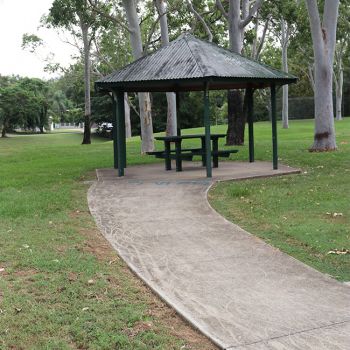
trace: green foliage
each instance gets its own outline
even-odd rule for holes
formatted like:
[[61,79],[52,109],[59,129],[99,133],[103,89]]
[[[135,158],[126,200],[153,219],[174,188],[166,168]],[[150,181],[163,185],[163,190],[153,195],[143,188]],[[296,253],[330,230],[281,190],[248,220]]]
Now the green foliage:
[[[92,120],[98,123],[111,121],[112,114],[109,96],[97,96],[94,91],[93,84],[95,80],[125,66],[133,60],[130,47],[127,23],[121,2],[117,0],[93,1],[95,8],[86,0],[54,0],[48,15],[43,20],[44,24],[56,28],[62,28],[71,32],[80,42],[82,24],[89,27],[89,37],[92,44],[91,51],[91,64],[92,68],[91,87]],[[313,54],[308,16],[304,1],[287,0],[282,2],[277,0],[265,0],[258,16],[259,28],[257,34],[261,34],[262,26],[268,17],[270,20],[265,43],[260,58],[262,62],[277,68],[281,68],[281,47],[279,37],[281,33],[281,18],[285,20],[292,27],[288,55],[290,72],[298,77],[298,83],[290,86],[289,95],[293,99],[290,104],[293,111],[305,111],[311,108],[305,107],[302,101],[308,101],[313,94],[309,77],[309,66],[312,66]],[[59,79],[51,83],[49,113],[55,118],[64,121],[79,118],[78,112],[73,119],[66,111],[74,109],[81,110],[84,105],[84,69],[83,58],[80,54],[71,66],[67,68]],[[167,15],[170,39],[171,41],[186,30],[201,38],[207,39],[207,34],[202,25],[188,9],[185,1],[175,0],[167,0]],[[161,47],[159,20],[153,0],[137,1],[137,9],[145,52],[151,52]],[[208,25],[213,34],[213,41],[223,46],[228,47],[228,30],[226,21],[215,5],[215,0],[192,0],[193,5]],[[196,93],[187,93],[181,105],[181,122],[186,128],[201,125],[202,112],[201,95]],[[349,89],[347,85],[349,58],[348,34],[349,0],[341,1],[338,31],[338,48],[341,43],[344,57],[343,62],[345,68],[345,96]],[[161,131],[165,129],[167,109],[164,94],[152,94],[154,131]],[[225,122],[227,115],[226,92],[212,92],[211,96],[218,95],[223,100],[220,106],[211,105],[212,124]],[[263,91],[255,93],[255,112],[257,120],[268,120],[268,94]],[[250,56],[256,33],[254,22],[245,28],[244,54]],[[40,38],[34,35],[25,34],[23,40],[26,45],[41,45]],[[131,115],[133,133],[139,133],[140,127],[138,114],[132,108]],[[137,95],[129,94],[132,105],[138,109]],[[228,11],[228,1],[222,1],[224,8]],[[51,65],[50,69],[57,71],[57,65]],[[349,106],[345,100],[345,110]]]
[[24,49],[28,48],[31,53],[34,53],[38,47],[43,46],[43,41],[41,38],[34,34],[30,34],[26,33],[22,35],[22,49]]
[[0,125],[2,125],[2,136],[5,136],[6,132],[13,130],[17,127],[21,127],[25,129],[34,130],[38,127],[42,133],[44,128],[48,122],[48,88],[46,83],[39,79],[23,78],[11,79],[11,78],[4,81],[0,86]]
[[80,27],[82,23],[90,24],[93,20],[91,14],[88,10],[88,4],[86,0],[54,0],[49,11],[49,15],[47,18],[47,23],[55,27],[63,27],[71,31],[72,26],[76,26]]

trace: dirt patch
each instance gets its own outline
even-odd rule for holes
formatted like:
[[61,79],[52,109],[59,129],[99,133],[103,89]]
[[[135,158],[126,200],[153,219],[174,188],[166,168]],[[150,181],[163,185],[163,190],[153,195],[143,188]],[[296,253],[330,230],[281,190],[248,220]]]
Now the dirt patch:
[[154,318],[161,324],[167,327],[171,335],[184,340],[186,344],[185,349],[206,350],[214,350],[219,349],[212,342],[197,330],[192,327],[187,321],[177,314],[175,310],[170,307],[165,303],[146,286],[142,282],[143,286],[142,286],[144,293],[147,293],[147,297],[149,298],[150,306],[148,310],[148,315]]
[[132,338],[138,335],[139,334],[153,329],[153,323],[151,322],[145,322],[141,321],[136,323],[135,323],[132,328],[127,328],[124,332],[127,336]]
[[84,211],[77,209],[73,211],[72,210],[69,214],[69,217],[73,219],[78,218],[80,218],[85,215],[89,215],[90,213],[88,211]]
[[14,271],[10,273],[6,273],[7,276],[11,276],[19,278],[25,278],[33,276],[37,274],[38,272],[38,270],[34,269],[29,269],[25,270],[20,270]]
[[83,246],[83,251],[93,254],[98,260],[102,261],[106,261],[110,264],[121,260],[115,252],[110,245],[100,233],[95,229],[79,229],[80,232],[86,239]]
[[96,171],[94,170],[90,171],[89,171],[85,173],[79,177],[79,181],[86,181],[93,180],[97,180]]

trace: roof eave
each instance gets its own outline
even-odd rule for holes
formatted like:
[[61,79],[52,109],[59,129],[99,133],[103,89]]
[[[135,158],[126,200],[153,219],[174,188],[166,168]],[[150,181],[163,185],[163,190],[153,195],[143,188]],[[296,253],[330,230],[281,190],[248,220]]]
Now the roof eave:
[[209,83],[209,90],[243,89],[249,86],[258,89],[266,88],[273,84],[278,85],[285,85],[297,82],[297,78],[292,76],[285,78],[237,78],[215,77],[194,78],[186,79],[160,80],[136,81],[127,81],[111,82],[97,81],[95,84],[96,91],[103,92],[109,92],[115,90],[129,92],[165,92],[188,91],[201,91],[205,89],[205,83]]

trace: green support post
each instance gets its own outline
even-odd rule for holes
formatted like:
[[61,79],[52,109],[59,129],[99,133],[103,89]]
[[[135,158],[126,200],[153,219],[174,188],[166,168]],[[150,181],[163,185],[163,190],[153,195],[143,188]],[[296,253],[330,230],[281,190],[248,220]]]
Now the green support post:
[[211,151],[211,145],[210,126],[209,105],[209,98],[208,83],[205,84],[204,97],[204,117],[205,135],[205,139],[206,161],[206,169],[207,177],[210,178],[212,177],[212,172]]
[[116,110],[117,118],[117,135],[118,155],[118,176],[124,176],[124,169],[126,166],[126,148],[125,125],[125,121],[124,92],[117,91],[119,92],[114,93],[114,96],[117,101],[117,112]]
[[254,114],[253,116],[254,110],[254,99],[253,94],[254,92],[252,88],[248,87],[246,91],[247,95],[247,114],[248,118],[249,138],[249,160],[250,162],[254,162]]
[[117,169],[118,169],[118,152],[117,133],[117,125],[116,102],[114,94],[112,96],[112,120],[113,128],[112,132],[113,142],[113,146],[114,164],[114,168]]
[[118,110],[120,114],[120,123],[121,141],[122,151],[123,167],[126,168],[127,166],[126,147],[126,137],[125,118],[125,107],[124,92],[119,92],[118,95]]
[[177,132],[177,136],[181,136],[181,130],[179,114],[180,114],[180,94],[177,90],[176,92],[176,116]]
[[278,156],[277,135],[277,131],[276,110],[276,89],[275,84],[271,84],[271,110],[272,130],[272,134],[273,154],[273,168],[274,170],[278,169]]

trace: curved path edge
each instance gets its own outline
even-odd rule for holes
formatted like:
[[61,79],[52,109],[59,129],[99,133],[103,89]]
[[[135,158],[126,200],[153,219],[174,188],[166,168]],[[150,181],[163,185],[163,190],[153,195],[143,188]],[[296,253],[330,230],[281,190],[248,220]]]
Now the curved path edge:
[[[350,342],[350,296],[348,287],[322,274],[274,248],[224,218],[212,208],[207,200],[207,194],[210,188],[218,179],[213,182],[201,179],[165,180],[139,175],[135,177],[119,179],[109,176],[110,171],[99,171],[99,180],[92,185],[88,192],[88,201],[91,212],[100,230],[133,272],[169,305],[222,349],[329,349],[347,349]],[[146,167],[138,167],[138,172]]]

